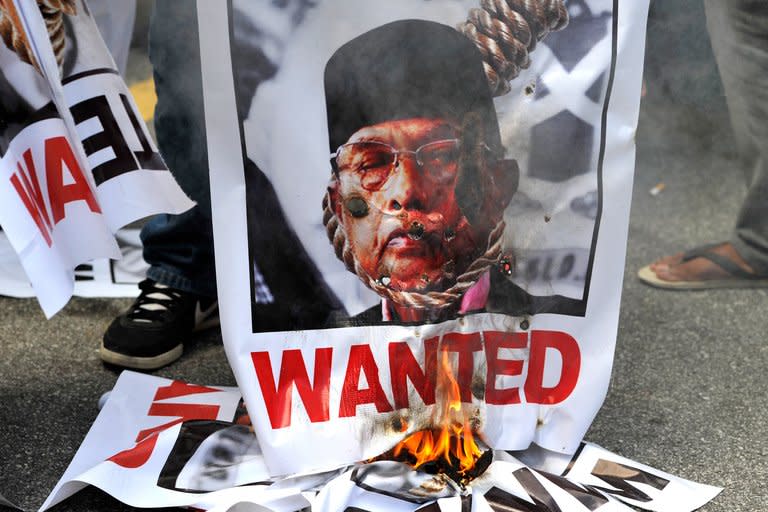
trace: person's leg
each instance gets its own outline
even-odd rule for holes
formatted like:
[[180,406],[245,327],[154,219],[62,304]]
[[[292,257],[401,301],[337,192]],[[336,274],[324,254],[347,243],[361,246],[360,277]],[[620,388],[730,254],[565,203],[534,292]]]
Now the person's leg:
[[105,334],[100,353],[104,362],[137,369],[153,369],[170,363],[182,355],[182,344],[195,328],[217,325],[216,287],[205,130],[197,19],[194,4],[169,0],[156,0],[150,27],[150,52],[158,100],[155,112],[155,127],[159,149],[179,185],[198,205],[182,215],[159,215],[145,225],[141,232],[145,260],[150,264],[147,280],[140,284],[141,293],[129,310],[114,320]]
[[155,87],[158,99],[154,118],[158,147],[174,177],[181,187],[198,205],[182,215],[159,215],[142,228],[145,260],[150,264],[148,278],[183,291],[213,297],[216,293],[207,152],[205,129],[196,9],[192,6],[168,0],[158,0],[155,4],[150,30],[150,59],[153,64]]
[[640,279],[657,286],[688,288],[766,286],[768,274],[768,150],[765,142],[768,138],[768,22],[768,3],[760,0],[705,0],[708,30],[725,91],[740,162],[750,183],[747,195],[742,205],[731,240],[702,249],[665,257],[639,271]]
[[726,2],[707,0],[705,4],[710,36],[726,94],[738,151],[748,179],[749,189],[740,211],[730,243],[755,273],[768,276],[768,144],[768,39],[768,3],[760,0],[730,0]]

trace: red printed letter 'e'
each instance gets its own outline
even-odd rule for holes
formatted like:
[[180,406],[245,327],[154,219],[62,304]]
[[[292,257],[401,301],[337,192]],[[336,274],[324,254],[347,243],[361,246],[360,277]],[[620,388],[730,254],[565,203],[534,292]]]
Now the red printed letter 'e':
[[498,353],[500,349],[522,349],[526,347],[527,341],[527,333],[519,332],[503,332],[489,331],[484,333],[487,367],[486,390],[485,400],[489,404],[500,405],[517,404],[521,402],[518,388],[496,388],[497,376],[516,376],[521,374],[523,369],[523,360],[504,359],[500,358]]
[[[569,396],[575,387],[580,373],[580,352],[578,344],[575,339],[566,333],[555,331],[532,331],[528,374],[524,389],[528,403],[545,404],[550,405],[562,402]],[[543,387],[546,353],[548,348],[555,349],[560,353],[562,360],[561,374],[558,383],[552,387]]]
[[315,359],[313,385],[309,385],[309,378],[301,350],[287,350],[283,352],[277,389],[268,352],[255,352],[251,354],[252,359],[272,428],[277,429],[289,426],[291,422],[292,390],[295,386],[308,414],[310,421],[315,422],[329,421],[329,395],[332,355],[333,348],[320,348],[315,350]]

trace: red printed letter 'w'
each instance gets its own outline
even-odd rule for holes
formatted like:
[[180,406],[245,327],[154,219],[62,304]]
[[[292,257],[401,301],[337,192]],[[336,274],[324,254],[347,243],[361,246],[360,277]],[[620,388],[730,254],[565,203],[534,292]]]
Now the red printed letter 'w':
[[333,348],[320,348],[315,350],[313,383],[310,387],[308,374],[301,350],[287,350],[283,352],[277,388],[275,388],[275,380],[268,352],[255,352],[251,354],[252,359],[272,428],[277,429],[289,426],[291,422],[292,398],[292,390],[295,385],[311,422],[329,421],[329,395],[332,355]]
[[18,172],[13,174],[10,179],[11,183],[37,226],[49,248],[52,244],[51,232],[52,228],[50,219],[40,186],[35,165],[32,156],[31,150],[28,149],[23,155],[24,163],[27,168],[23,168],[21,162],[17,162],[17,168]]

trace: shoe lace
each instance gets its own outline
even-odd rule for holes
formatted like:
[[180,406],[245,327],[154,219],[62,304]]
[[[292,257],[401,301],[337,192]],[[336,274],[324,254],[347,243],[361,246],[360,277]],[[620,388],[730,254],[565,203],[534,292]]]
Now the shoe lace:
[[145,280],[138,284],[141,292],[138,298],[136,299],[127,315],[128,319],[134,322],[151,323],[163,321],[169,312],[176,308],[179,304],[182,297],[182,292],[171,288],[165,285],[149,280]]

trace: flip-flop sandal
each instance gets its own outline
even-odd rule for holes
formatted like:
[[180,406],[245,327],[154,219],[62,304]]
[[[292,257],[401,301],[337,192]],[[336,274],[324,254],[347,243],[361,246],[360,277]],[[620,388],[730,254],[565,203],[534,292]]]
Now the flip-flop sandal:
[[768,276],[758,276],[745,271],[730,259],[712,252],[711,249],[721,244],[712,244],[692,249],[682,255],[681,264],[696,258],[704,258],[714,263],[733,277],[698,281],[669,281],[660,279],[648,265],[642,268],[638,272],[639,279],[652,286],[665,289],[690,290],[759,288],[768,287]]

